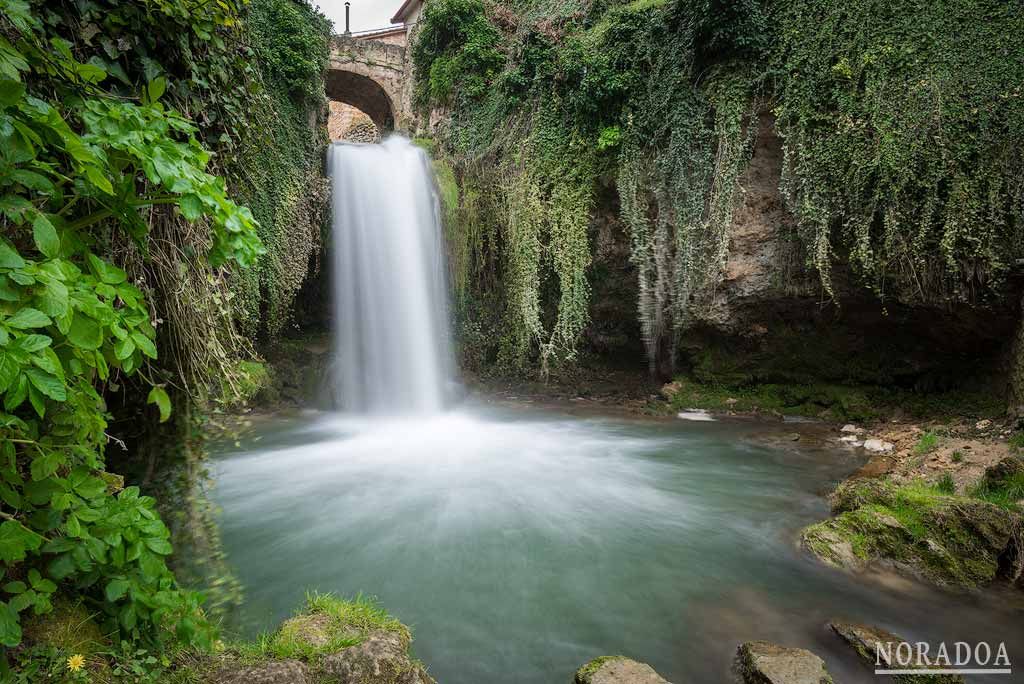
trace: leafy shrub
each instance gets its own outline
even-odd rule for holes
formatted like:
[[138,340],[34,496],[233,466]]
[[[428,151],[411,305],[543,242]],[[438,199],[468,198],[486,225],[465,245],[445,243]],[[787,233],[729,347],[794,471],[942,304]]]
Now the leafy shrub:
[[[147,363],[156,358],[155,329],[143,292],[130,281],[127,273],[98,255],[102,240],[118,234],[145,250],[149,228],[148,213],[158,206],[174,207],[184,219],[210,225],[209,263],[251,265],[263,251],[251,213],[228,198],[224,180],[206,172],[210,156],[195,138],[195,126],[160,101],[169,85],[161,76],[150,81],[137,102],[106,94],[101,88],[109,73],[102,67],[77,61],[68,43],[46,37],[46,27],[24,1],[5,0],[2,36],[16,36],[14,44],[0,36],[0,268],[0,496],[5,506],[0,532],[4,600],[0,602],[0,643],[13,647],[21,641],[21,618],[26,611],[45,614],[56,591],[87,597],[103,611],[106,632],[157,644],[167,639],[209,646],[214,631],[200,613],[200,595],[179,589],[164,560],[172,552],[168,530],[155,511],[155,501],[132,486],[117,492],[103,473],[107,418],[102,389],[120,376],[146,375]],[[166,421],[171,402],[164,387],[155,386],[149,397]],[[205,32],[210,9],[198,9],[195,31]],[[220,2],[213,22],[229,21]],[[156,5],[180,15],[178,4]]]

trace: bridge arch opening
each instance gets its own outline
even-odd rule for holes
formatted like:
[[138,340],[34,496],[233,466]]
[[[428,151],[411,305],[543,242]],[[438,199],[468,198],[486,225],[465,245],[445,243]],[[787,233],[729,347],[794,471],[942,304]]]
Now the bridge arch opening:
[[391,99],[383,87],[370,77],[339,69],[329,69],[326,78],[326,94],[329,99],[347,104],[363,112],[370,118],[381,134],[389,133],[395,126],[395,110]]

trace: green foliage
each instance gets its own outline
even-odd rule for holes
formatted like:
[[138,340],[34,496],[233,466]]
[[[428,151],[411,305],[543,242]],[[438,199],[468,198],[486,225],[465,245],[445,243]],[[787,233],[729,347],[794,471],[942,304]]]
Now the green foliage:
[[481,98],[505,61],[496,48],[501,35],[487,18],[482,0],[438,0],[427,4],[412,55],[418,90],[417,97],[422,107],[431,102],[450,102],[456,93],[456,85],[460,96],[470,99]]
[[[127,239],[146,251],[154,206],[173,206],[184,220],[209,224],[208,258],[211,264],[251,264],[263,251],[251,213],[228,198],[223,180],[206,172],[210,156],[195,138],[196,127],[160,101],[169,83],[154,74],[137,102],[101,89],[111,75],[123,84],[130,81],[123,68],[75,58],[68,43],[50,33],[55,17],[43,24],[25,2],[5,0],[3,34],[0,42],[0,168],[0,324],[0,494],[5,508],[0,526],[0,556],[6,581],[0,606],[0,642],[10,647],[20,643],[22,615],[48,613],[56,591],[84,596],[101,610],[105,631],[156,645],[168,639],[209,646],[213,632],[200,613],[200,595],[179,589],[164,560],[172,552],[168,530],[155,511],[155,501],[132,486],[115,494],[103,477],[107,415],[102,393],[109,382],[141,373],[157,355],[156,332],[144,294],[121,269],[98,255],[107,240]],[[233,21],[226,3],[189,13],[178,3],[155,3],[151,9],[190,24],[196,36]],[[165,420],[170,409],[167,392],[157,387],[150,396]]]
[[[1024,250],[1020,221],[1024,211],[1024,158],[1015,142],[1023,136],[1024,52],[1011,38],[1024,28],[1024,13],[1018,4],[986,0],[891,3],[883,7],[874,2],[668,0],[515,0],[489,4],[476,0],[441,0],[428,4],[413,51],[420,109],[441,108],[452,118],[438,133],[439,153],[450,157],[459,183],[473,187],[506,186],[474,206],[475,218],[499,229],[474,255],[472,291],[482,300],[497,292],[506,304],[502,358],[514,365],[556,357],[572,359],[585,322],[586,288],[565,285],[590,278],[579,239],[568,271],[557,272],[548,218],[567,197],[576,228],[587,223],[596,184],[615,176],[638,274],[640,319],[652,364],[670,368],[681,333],[721,277],[740,176],[749,158],[758,119],[772,105],[784,146],[783,196],[799,223],[794,238],[833,297],[831,268],[838,263],[879,295],[909,303],[992,300],[1003,295],[1006,275]],[[554,333],[559,316],[573,341]],[[561,183],[566,168],[577,172]]]
[[956,493],[956,486],[951,473],[945,472],[936,484],[936,489],[940,492],[944,494],[952,495]]
[[923,433],[914,446],[914,452],[919,455],[925,455],[932,452],[938,447],[939,441],[938,435],[933,432],[929,431],[924,433]]
[[[268,250],[255,268],[241,273],[233,288],[239,297],[231,304],[244,333],[251,337],[261,334],[274,337],[285,327],[294,298],[311,268],[315,269],[324,226],[327,191],[322,175],[323,156],[328,137],[322,120],[317,118],[324,101],[323,73],[326,69],[331,26],[324,16],[307,4],[288,0],[253,0],[240,41],[259,56],[258,67],[252,75],[254,94],[247,104],[248,120],[239,134],[239,162],[227,170],[238,193],[252,209],[260,225],[260,236]],[[318,122],[318,127],[310,128],[311,114]]]
[[248,26],[257,37],[256,48],[265,67],[265,76],[283,85],[288,93],[318,105],[323,101],[322,76],[328,57],[328,44],[324,37],[330,37],[331,25],[325,16],[303,3],[279,0],[258,2],[254,5]]
[[333,595],[314,592],[307,595],[305,607],[273,634],[263,634],[256,641],[231,645],[245,660],[260,661],[270,658],[315,661],[323,656],[360,643],[373,631],[386,631],[396,633],[407,645],[412,639],[407,627],[386,612],[376,601],[360,595],[351,600],[341,599]]
[[988,0],[880,3],[864,0],[848,3],[790,0],[775,5],[772,22],[779,27],[771,66],[777,75],[778,124],[785,138],[784,192],[799,218],[801,239],[828,292],[832,292],[831,266],[837,259],[849,263],[878,294],[915,302],[972,301],[997,292],[1009,269],[1022,253],[1020,216],[1024,215],[1024,156],[1012,141],[1024,138],[1024,47],[1011,37],[1024,32],[1024,12],[1019,4]]

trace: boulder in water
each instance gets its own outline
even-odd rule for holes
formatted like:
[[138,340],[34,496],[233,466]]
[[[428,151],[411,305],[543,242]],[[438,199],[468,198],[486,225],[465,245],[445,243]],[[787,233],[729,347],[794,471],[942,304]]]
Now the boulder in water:
[[[892,656],[900,644],[907,643],[913,648],[914,645],[894,634],[880,628],[842,621],[835,620],[829,623],[829,627],[842,639],[855,650],[864,664],[872,668],[878,667],[880,662],[883,669],[932,669],[938,667],[928,662],[915,662],[902,667]],[[927,675],[917,674],[893,675],[893,684],[965,684],[963,675],[945,674]]]
[[825,668],[824,661],[813,653],[805,649],[781,646],[767,641],[745,642],[739,646],[733,665],[733,671],[739,684],[833,684],[833,680]]
[[576,671],[573,684],[670,684],[648,665],[630,659],[623,656],[602,656],[589,662]]
[[1017,511],[974,498],[944,494],[917,486],[902,487],[885,480],[854,480],[842,484],[830,498],[835,517],[804,529],[801,535],[801,546],[824,562],[849,571],[860,572],[870,568],[889,569],[951,588],[975,588],[1001,578],[1012,580],[1021,577],[1022,554],[1017,551],[1024,547],[1024,515]]

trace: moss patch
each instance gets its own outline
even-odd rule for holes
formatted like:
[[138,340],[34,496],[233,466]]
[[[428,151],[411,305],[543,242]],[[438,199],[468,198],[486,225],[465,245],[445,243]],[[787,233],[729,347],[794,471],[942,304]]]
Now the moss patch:
[[110,642],[102,632],[90,613],[81,602],[72,602],[65,600],[56,600],[50,613],[29,619],[24,626],[24,638],[26,644],[51,646],[69,655],[80,654],[89,657],[108,649]]
[[949,495],[936,487],[920,484],[901,487],[887,481],[855,481],[842,484],[832,496],[833,509],[838,516],[807,528],[801,534],[802,546],[826,563],[856,571],[862,570],[872,564],[886,565],[904,573],[918,576],[940,585],[965,588],[974,588],[991,582],[1008,570],[1003,564],[1021,545],[1024,520],[1019,512],[975,498]]
[[617,655],[613,656],[600,656],[590,661],[578,669],[575,674],[575,684],[590,684],[591,679],[595,673],[603,667],[606,663],[617,660],[624,660],[626,656]]

